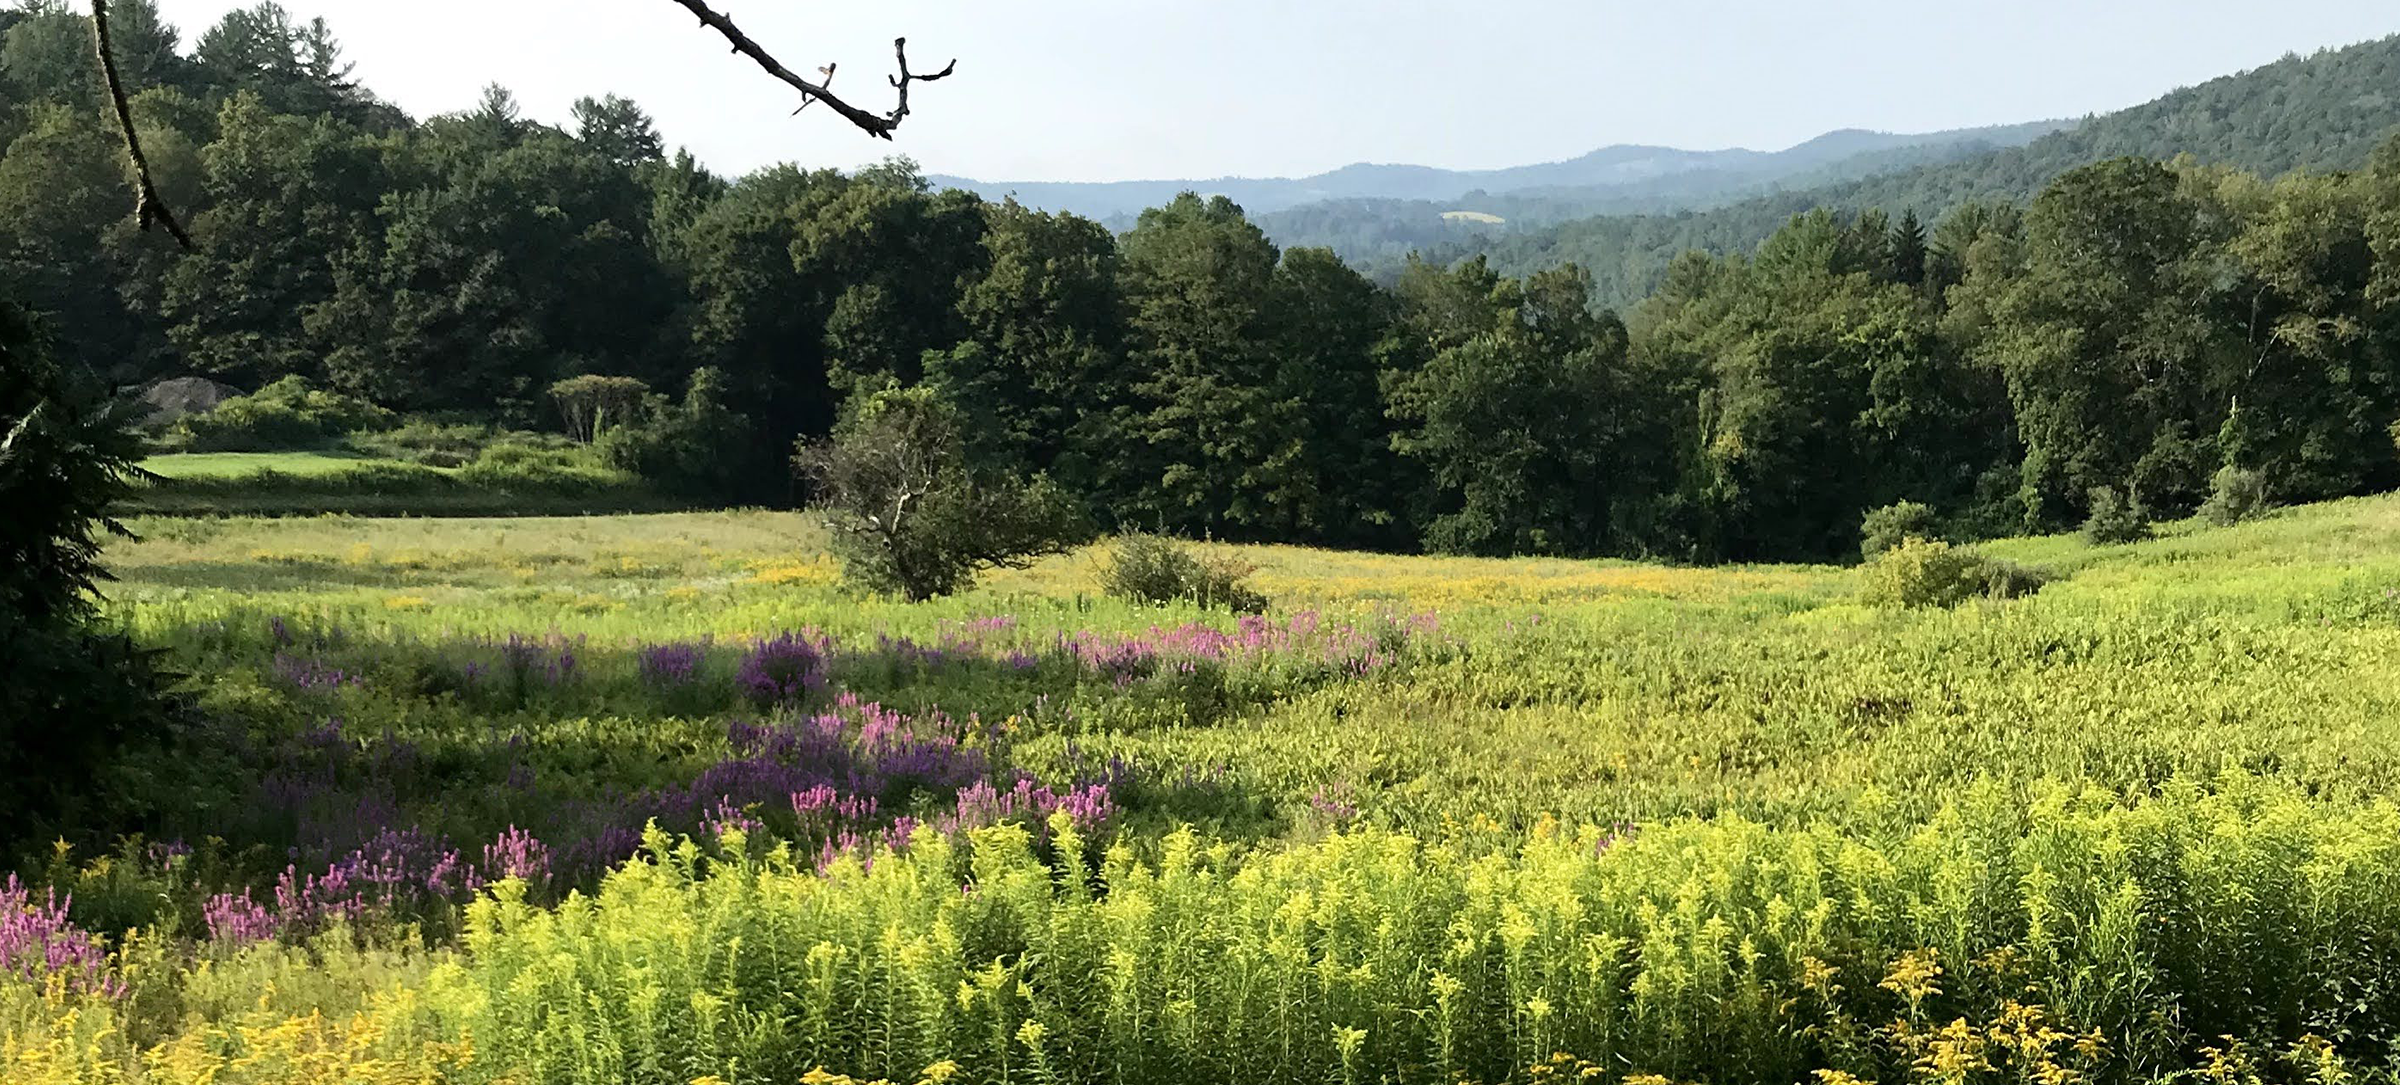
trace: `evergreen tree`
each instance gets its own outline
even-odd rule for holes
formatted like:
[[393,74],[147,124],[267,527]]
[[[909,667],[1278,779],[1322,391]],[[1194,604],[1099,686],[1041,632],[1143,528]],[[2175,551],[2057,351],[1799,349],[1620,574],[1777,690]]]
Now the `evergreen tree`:
[[1892,257],[1889,275],[1892,281],[1914,288],[1922,286],[1926,280],[1928,251],[1926,234],[1912,207],[1893,228],[1889,245]]

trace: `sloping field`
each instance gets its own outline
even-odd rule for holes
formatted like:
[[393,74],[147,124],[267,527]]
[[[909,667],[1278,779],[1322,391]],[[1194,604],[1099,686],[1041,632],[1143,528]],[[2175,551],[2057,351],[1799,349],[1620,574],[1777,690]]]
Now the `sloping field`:
[[[137,848],[64,875],[87,903],[44,937],[99,939],[40,983],[0,980],[9,1080],[689,1081],[1800,1081],[2144,1081],[2193,1072],[2274,1081],[2381,1069],[2400,1019],[2400,500],[2378,497],[2288,510],[2227,530],[2172,524],[2155,540],[2098,550],[2070,537],[2001,541],[1985,549],[2061,575],[2035,597],[1916,611],[1865,606],[1858,569],[1455,559],[1231,547],[1274,603],[1261,618],[1135,607],[1099,596],[1096,551],[1062,556],[932,605],[849,599],[804,516],[719,512],[552,520],[145,520],[113,551],[112,613],[190,673],[210,730],[156,780],[188,852]],[[173,793],[197,769],[210,796]]]

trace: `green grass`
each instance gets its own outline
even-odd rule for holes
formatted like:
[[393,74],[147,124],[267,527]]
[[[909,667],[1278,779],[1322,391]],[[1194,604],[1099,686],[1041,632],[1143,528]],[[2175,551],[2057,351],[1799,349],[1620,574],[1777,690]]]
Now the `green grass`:
[[275,453],[190,453],[152,457],[142,465],[161,478],[138,488],[125,505],[125,514],[153,516],[317,516],[321,515],[462,517],[613,514],[683,507],[682,502],[660,495],[626,472],[585,464],[564,468],[472,464],[464,468],[449,468],[336,452],[279,452]]
[[304,452],[221,453],[180,453],[151,457],[141,463],[143,469],[169,479],[238,477],[268,472],[297,477],[312,477],[343,473],[362,467],[397,465],[399,461],[379,459],[351,453],[312,451]]
[[[1289,805],[1330,786],[1388,825],[1418,829],[1482,817],[1520,828],[1549,815],[1597,823],[1723,812],[1789,822],[1870,809],[1919,818],[1971,780],[2084,779],[2131,794],[2177,774],[2262,766],[2332,794],[2376,794],[2400,782],[2400,604],[2400,500],[2380,497],[2293,510],[2225,531],[2178,524],[2153,541],[2098,550],[2070,536],[1991,543],[1992,554],[2052,566],[2066,576],[2032,599],[1931,611],[1884,611],[1857,603],[1859,571],[1830,567],[1675,569],[1629,563],[1384,557],[1279,547],[1242,548],[1279,611],[1436,613],[1454,651],[1416,663],[1405,678],[1339,685],[1194,727],[1038,735],[1018,750],[1036,768],[1076,754],[1133,756],[1170,772],[1225,772]],[[919,606],[844,597],[814,526],[797,514],[741,512],[561,520],[134,522],[150,538],[115,549],[117,611],[154,638],[232,612],[313,614],[395,634],[558,631],[614,645],[706,634],[734,640],[799,627],[932,637],[942,622],[1011,614],[1030,630],[1135,629],[1193,618],[1099,598],[1096,550],[1054,558],[954,598]]]
[[[511,519],[140,519],[110,551],[109,615],[192,673],[201,708],[267,749],[335,719],[379,814],[473,843],[615,789],[672,786],[727,755],[725,716],[751,716],[731,678],[749,639],[810,627],[836,638],[835,686],[900,709],[994,722],[978,746],[1002,770],[1060,782],[1113,760],[1132,771],[1100,840],[1022,822],[816,871],[817,850],[669,840],[568,907],[538,893],[276,947],[136,941],[120,962],[143,978],[125,1005],[41,999],[0,979],[0,1055],[29,1082],[82,1080],[134,1066],[158,1080],[319,1080],[792,1081],[815,1066],[864,1078],[1025,1082],[1671,1080],[1787,1085],[1794,1081],[2146,1081],[2198,1072],[2260,1082],[2388,1072],[2400,1013],[2400,496],[2287,509],[2226,530],[2179,522],[2126,547],[2060,536],[1985,543],[1985,552],[2059,574],[2032,598],[1909,611],[1864,605],[1859,568],[1401,557],[1278,547],[1220,547],[1255,565],[1274,622],[1385,630],[1430,611],[1439,629],[1388,641],[1382,665],[1353,673],[1286,652],[1112,683],[1049,655],[1063,639],[1233,619],[1101,597],[1098,549],[1055,557],[928,605],[846,596],[809,518],[773,511]],[[200,810],[180,832],[227,839],[221,870],[244,871],[244,845],[280,862],[294,827],[172,790],[185,773],[215,790],[264,774],[232,748],[145,776],[155,804]],[[96,918],[195,929],[195,888],[73,863],[54,875]],[[575,647],[576,682],[513,692],[453,679],[511,633]],[[662,692],[639,674],[643,647],[707,637],[704,683]],[[923,667],[878,655],[877,636],[951,645],[961,662]],[[294,689],[278,656],[339,668],[357,684]]]

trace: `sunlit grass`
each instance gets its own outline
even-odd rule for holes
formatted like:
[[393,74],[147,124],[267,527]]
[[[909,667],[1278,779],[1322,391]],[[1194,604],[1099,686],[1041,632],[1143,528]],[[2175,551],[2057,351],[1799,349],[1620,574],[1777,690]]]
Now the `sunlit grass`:
[[140,464],[146,470],[166,478],[237,477],[268,471],[294,476],[317,476],[337,474],[364,467],[395,464],[399,462],[340,452],[301,451],[297,452],[257,452],[178,453],[151,457]]
[[[1436,614],[1454,653],[1397,677],[1321,690],[1204,728],[1038,735],[1021,750],[1035,765],[1070,754],[1119,753],[1173,770],[1229,772],[1287,800],[1339,786],[1373,816],[1410,826],[1475,812],[1525,824],[1546,813],[1607,821],[1730,810],[1791,819],[1875,807],[1918,816],[1969,779],[2070,778],[2135,789],[2178,772],[2266,766],[2336,792],[2366,794],[2400,782],[2400,498],[2371,498],[2293,509],[2227,530],[2173,523],[2148,542],[2098,549],[2071,535],[1986,543],[1994,555],[2053,567],[2064,577],[2030,600],[1894,613],[1860,605],[1856,569],[1827,566],[1684,568],[1632,562],[1391,556],[1272,546],[1209,546],[1251,564],[1276,613]],[[233,612],[297,614],[394,637],[555,631],[620,646],[702,634],[739,640],[807,626],[839,634],[935,636],[946,623],[1006,613],[1033,630],[1131,629],[1227,616],[1131,605],[1101,596],[1102,546],[991,574],[972,592],[919,606],[845,594],[819,527],[804,513],[734,512],[553,519],[137,520],[142,539],[111,548],[113,612],[153,637]]]

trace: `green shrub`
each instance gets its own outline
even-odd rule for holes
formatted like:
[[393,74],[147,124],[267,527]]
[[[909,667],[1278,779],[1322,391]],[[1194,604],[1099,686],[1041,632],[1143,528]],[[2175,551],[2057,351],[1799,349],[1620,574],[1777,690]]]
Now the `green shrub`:
[[886,390],[861,400],[830,440],[802,444],[794,462],[815,491],[815,501],[849,581],[869,591],[895,593],[915,602],[970,587],[978,571],[994,567],[1023,568],[1038,555],[1061,552],[1086,536],[1084,519],[1068,494],[1043,478],[1027,480],[969,463],[955,413],[927,390]]
[[1232,558],[1205,558],[1171,539],[1144,533],[1121,535],[1112,549],[1110,561],[1102,573],[1102,587],[1109,596],[1140,603],[1155,604],[1182,601],[1205,607],[1221,607],[1242,613],[1263,613],[1268,600],[1243,581],[1256,567]]
[[493,425],[472,423],[444,423],[421,417],[409,417],[390,429],[351,434],[346,442],[352,450],[368,455],[433,467],[457,468],[475,460],[486,447],[510,435]]
[[1925,504],[1905,500],[1869,511],[1863,518],[1861,530],[1861,553],[1863,558],[1871,559],[1911,537],[1931,539],[1937,537],[1933,510]]
[[2083,537],[2094,544],[2111,545],[2135,542],[2147,537],[2150,532],[2147,513],[2137,498],[2120,494],[2115,488],[2103,486],[2090,490],[2089,514],[2081,529]]
[[2212,480],[2211,493],[2199,513],[2210,522],[2219,526],[2229,526],[2260,514],[2268,508],[2269,504],[2264,476],[2258,471],[2227,465],[2219,470]]
[[1866,600],[1878,606],[1947,607],[1983,592],[1982,561],[1971,548],[1955,547],[1938,540],[1908,537],[1876,556],[1867,566]]
[[635,480],[630,474],[607,466],[590,450],[575,446],[561,437],[542,438],[510,438],[487,446],[474,460],[458,470],[454,477],[463,484],[504,490],[520,488],[558,493],[591,493],[631,485]]
[[1875,557],[1867,566],[1867,584],[1862,597],[1874,605],[1894,607],[1948,607],[1975,597],[2013,599],[2036,593],[2052,578],[2048,571],[2003,560],[1986,558],[1975,549],[1911,536]]
[[721,371],[704,367],[693,374],[683,403],[675,406],[658,405],[644,421],[616,425],[601,433],[594,446],[609,465],[636,473],[666,493],[698,499],[725,501],[738,499],[754,476],[750,419],[728,407],[729,392]]
[[393,413],[354,397],[311,388],[302,377],[288,376],[250,395],[227,400],[214,410],[181,418],[166,437],[166,445],[188,452],[250,452],[289,451],[323,447],[350,433],[387,427],[397,421]]

